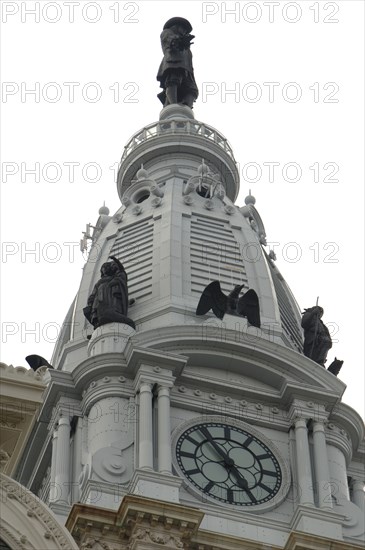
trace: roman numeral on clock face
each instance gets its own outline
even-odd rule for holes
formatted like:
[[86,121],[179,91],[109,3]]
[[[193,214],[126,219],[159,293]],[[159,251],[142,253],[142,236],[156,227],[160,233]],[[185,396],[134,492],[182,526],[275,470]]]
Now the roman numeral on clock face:
[[212,489],[215,484],[216,483],[212,481],[208,481],[210,482],[204,487],[204,492],[208,492]]
[[253,440],[253,438],[251,435],[250,438],[249,436],[243,444],[244,447],[248,447]]
[[194,453],[190,453],[185,451],[181,451],[180,454],[180,456],[184,457],[189,458],[195,459],[195,455]]
[[258,486],[265,490],[269,493],[271,492],[271,488],[264,484],[260,482],[259,484],[258,482]]
[[273,477],[277,477],[277,473],[275,472],[266,470],[262,470],[262,474],[267,475]]
[[196,469],[186,470],[185,474],[186,473],[188,475],[193,475],[198,473],[202,473],[201,472],[199,468],[194,468]]

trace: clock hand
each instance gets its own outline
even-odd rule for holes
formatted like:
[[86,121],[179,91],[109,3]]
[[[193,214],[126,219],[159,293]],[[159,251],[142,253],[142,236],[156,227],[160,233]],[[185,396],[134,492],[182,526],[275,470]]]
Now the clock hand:
[[230,471],[234,474],[237,480],[237,483],[239,487],[247,491],[248,489],[248,483],[247,481],[235,465],[234,460],[228,456],[228,454],[223,450],[221,446],[217,444],[211,435],[209,431],[205,427],[201,427],[200,430],[202,433],[208,440],[218,453],[224,460],[225,465],[229,467]]
[[234,465],[230,467],[230,472],[232,472],[235,476],[236,477],[238,486],[243,489],[247,491],[248,489],[248,483],[244,476],[241,474],[237,467],[233,464]]
[[217,444],[213,438],[208,430],[207,430],[204,426],[199,428],[201,432],[208,440],[217,452],[224,460],[225,464],[230,467],[234,466],[234,462],[228,455],[221,446]]

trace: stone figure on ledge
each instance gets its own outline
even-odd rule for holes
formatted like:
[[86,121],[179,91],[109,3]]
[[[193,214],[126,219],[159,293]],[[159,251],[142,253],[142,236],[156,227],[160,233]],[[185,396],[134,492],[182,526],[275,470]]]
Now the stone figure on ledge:
[[344,362],[343,360],[340,360],[335,357],[335,358],[332,362],[327,369],[330,372],[334,375],[337,376],[339,373],[341,369]]
[[317,305],[307,309],[306,308],[303,314],[301,324],[304,330],[304,355],[321,365],[324,366],[327,356],[328,351],[332,346],[332,340],[328,329],[321,319],[325,310],[321,307]]
[[101,268],[101,277],[95,285],[92,293],[88,299],[87,305],[83,310],[86,319],[92,324],[95,329],[108,323],[123,323],[128,325],[135,329],[135,325],[133,321],[127,317],[129,301],[128,298],[127,275],[123,266],[117,258],[110,256],[111,262],[104,263]]
[[194,102],[198,96],[198,88],[194,76],[190,46],[194,36],[190,34],[192,27],[190,23],[186,19],[179,17],[174,17],[166,22],[160,36],[162,48],[164,55],[158,71],[157,78],[163,91],[157,96],[164,106],[172,104],[181,104],[186,105],[192,108]]
[[222,291],[219,281],[214,281],[207,286],[203,292],[196,310],[196,315],[205,315],[211,308],[218,319],[223,319],[225,313],[239,316],[246,317],[250,325],[260,328],[260,313],[258,296],[253,289],[249,289],[243,296],[239,297],[241,291],[245,285],[236,285],[227,297]]

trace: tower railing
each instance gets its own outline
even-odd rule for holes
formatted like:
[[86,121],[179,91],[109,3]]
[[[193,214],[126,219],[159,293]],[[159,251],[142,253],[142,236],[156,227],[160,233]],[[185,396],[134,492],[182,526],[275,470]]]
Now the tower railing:
[[141,130],[134,134],[125,147],[121,160],[122,163],[136,147],[145,142],[161,136],[173,134],[174,135],[184,135],[199,136],[209,140],[215,143],[225,151],[231,158],[235,162],[233,151],[227,139],[215,129],[207,124],[192,120],[184,120],[176,118],[177,119],[169,119],[153,123],[145,127]]

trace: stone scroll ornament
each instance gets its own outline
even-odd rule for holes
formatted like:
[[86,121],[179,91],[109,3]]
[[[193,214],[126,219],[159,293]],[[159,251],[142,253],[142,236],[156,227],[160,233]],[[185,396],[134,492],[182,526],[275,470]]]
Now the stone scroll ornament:
[[171,104],[179,104],[186,105],[191,108],[198,95],[198,88],[195,81],[192,60],[192,54],[190,48],[194,36],[189,33],[192,31],[192,26],[186,19],[179,17],[174,17],[166,22],[160,36],[162,49],[164,56],[158,71],[157,78],[163,91],[157,96],[165,107]]
[[129,307],[135,300],[128,300],[127,274],[123,266],[119,260],[113,256],[110,256],[111,262],[104,263],[101,268],[101,277],[95,285],[93,291],[88,299],[87,305],[83,310],[86,319],[92,324],[95,329],[108,323],[123,323],[128,325],[135,329],[135,323],[127,316]]
[[249,289],[241,298],[240,294],[245,285],[236,285],[227,297],[222,291],[219,281],[214,281],[205,288],[202,294],[196,310],[196,315],[205,315],[211,308],[218,319],[222,319],[226,313],[239,316],[246,317],[250,325],[260,328],[260,312],[258,296],[253,289]]
[[304,310],[302,318],[301,325],[304,330],[304,347],[303,349],[304,355],[321,365],[324,366],[327,359],[327,354],[332,345],[332,340],[328,329],[321,319],[325,310],[321,307],[317,305]]

